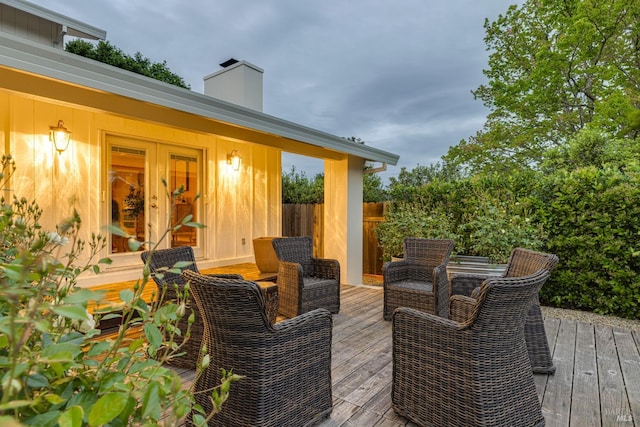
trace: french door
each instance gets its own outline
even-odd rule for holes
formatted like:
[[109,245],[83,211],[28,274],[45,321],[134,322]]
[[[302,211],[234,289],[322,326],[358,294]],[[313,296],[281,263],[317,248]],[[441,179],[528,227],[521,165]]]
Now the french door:
[[[139,251],[147,249],[153,244],[160,242],[159,248],[183,246],[192,246],[197,255],[201,255],[203,238],[200,229],[184,226],[176,228],[185,218],[201,223],[201,201],[195,197],[200,193],[202,182],[202,151],[193,148],[173,146],[167,144],[112,135],[108,135],[106,161],[108,173],[107,183],[108,203],[108,217],[112,223],[124,231],[128,237],[111,235],[109,250],[114,267],[121,267],[140,263]],[[142,245],[137,251],[129,245],[131,240],[137,240]],[[179,197],[169,197],[178,187],[183,190]]]

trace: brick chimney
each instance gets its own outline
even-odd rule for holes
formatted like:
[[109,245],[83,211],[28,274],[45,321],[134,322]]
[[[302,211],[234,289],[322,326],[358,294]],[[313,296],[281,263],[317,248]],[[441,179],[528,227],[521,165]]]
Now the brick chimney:
[[206,95],[262,112],[263,108],[263,69],[245,61],[240,61],[232,58],[220,64],[222,69],[204,77],[204,93]]

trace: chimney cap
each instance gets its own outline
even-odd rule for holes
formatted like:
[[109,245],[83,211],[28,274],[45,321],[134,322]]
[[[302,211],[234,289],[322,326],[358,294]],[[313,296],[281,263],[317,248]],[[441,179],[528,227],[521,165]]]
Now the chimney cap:
[[226,68],[230,66],[239,62],[239,61],[233,58],[231,58],[226,61],[222,63],[219,64],[221,67]]

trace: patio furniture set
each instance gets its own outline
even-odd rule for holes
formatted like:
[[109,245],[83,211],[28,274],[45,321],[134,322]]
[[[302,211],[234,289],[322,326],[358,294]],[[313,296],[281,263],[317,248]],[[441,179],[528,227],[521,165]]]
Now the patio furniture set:
[[[455,243],[451,240],[405,238],[405,259],[384,264],[384,319],[393,321],[393,365],[392,408],[399,414],[419,425],[545,425],[533,380],[533,372],[553,373],[553,367],[540,312],[538,292],[558,260],[555,256],[518,248],[514,249],[503,277],[490,278],[468,275],[454,276],[449,284],[445,268]],[[211,411],[212,405],[207,393],[199,393],[219,385],[221,369],[229,369],[245,378],[232,385],[229,399],[208,425],[304,426],[318,424],[332,412],[331,365],[332,315],[340,310],[340,267],[336,260],[313,258],[311,237],[273,239],[273,246],[280,262],[276,285],[246,281],[239,275],[203,275],[198,272],[190,246],[155,251],[149,262],[154,279],[166,298],[175,298],[174,284],[179,288],[189,283],[191,294],[190,310],[195,310],[196,321],[191,328],[191,337],[183,346],[184,355],[170,362],[178,366],[194,369],[205,343],[211,364],[194,380],[193,389],[197,403]],[[177,261],[189,261],[180,275],[171,270]],[[288,319],[275,323],[274,311]],[[184,320],[177,326],[187,328]]]

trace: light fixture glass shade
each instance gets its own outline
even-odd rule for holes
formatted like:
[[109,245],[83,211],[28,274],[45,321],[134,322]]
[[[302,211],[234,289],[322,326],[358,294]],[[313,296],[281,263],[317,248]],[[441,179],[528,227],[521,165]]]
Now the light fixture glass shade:
[[62,120],[59,120],[57,126],[50,126],[50,140],[53,141],[56,150],[60,153],[66,150],[69,144],[71,137],[71,133],[68,129],[64,127],[64,124]]
[[241,159],[238,154],[238,150],[233,150],[232,152],[227,155],[227,164],[231,166],[234,171],[238,171],[240,168]]

